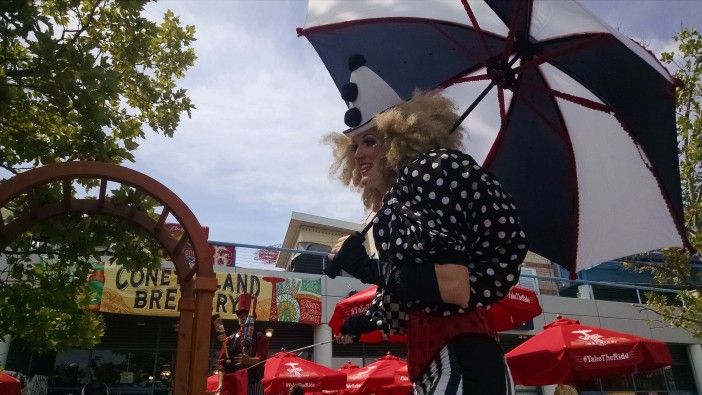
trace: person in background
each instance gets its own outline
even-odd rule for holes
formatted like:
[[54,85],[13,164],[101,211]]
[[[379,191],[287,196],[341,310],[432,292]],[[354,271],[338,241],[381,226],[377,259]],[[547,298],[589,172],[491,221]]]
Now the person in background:
[[360,232],[340,238],[332,250],[324,271],[331,279],[343,271],[364,282],[378,285],[377,295],[366,312],[352,316],[344,323],[337,341],[341,343],[355,342],[362,333],[382,329],[387,334],[406,334],[408,370],[417,394],[510,394],[514,388],[503,353],[487,320],[486,307],[503,298],[518,281],[521,264],[527,253],[526,236],[520,226],[514,202],[495,177],[486,171],[469,155],[461,151],[463,131],[459,128],[452,133],[452,127],[458,118],[452,101],[436,92],[416,92],[405,102],[383,79],[366,65],[363,56],[355,55],[349,60],[351,82],[342,89],[342,96],[349,106],[344,120],[351,129],[330,135],[325,139],[332,147],[335,160],[330,170],[345,184],[359,190],[365,207],[378,214],[372,221],[372,234],[379,257],[370,258],[363,244],[366,238]]
[[[239,323],[239,329],[236,333],[226,338],[225,347],[220,353],[219,364],[219,383],[216,394],[221,395],[234,395],[236,384],[234,373],[242,369],[248,369],[248,394],[253,395],[263,395],[261,381],[263,377],[264,363],[258,364],[267,358],[268,352],[268,340],[265,334],[252,328],[247,328],[246,323],[251,308],[252,294],[240,294],[235,312]],[[247,329],[251,329],[250,340],[244,335]],[[249,368],[257,363],[256,367]],[[255,317],[255,312],[250,313]]]
[[569,385],[563,384],[559,384],[556,388],[554,392],[554,395],[578,395],[578,391],[573,387]]
[[101,381],[93,379],[86,384],[81,391],[81,395],[109,395],[109,391],[107,385]]
[[292,386],[291,387],[288,394],[289,395],[304,395],[305,393],[304,389],[301,385],[297,384],[296,384]]
[[98,358],[95,358],[90,361],[89,370],[89,380],[82,389],[81,395],[109,395],[108,387],[103,381],[99,380],[96,374]]

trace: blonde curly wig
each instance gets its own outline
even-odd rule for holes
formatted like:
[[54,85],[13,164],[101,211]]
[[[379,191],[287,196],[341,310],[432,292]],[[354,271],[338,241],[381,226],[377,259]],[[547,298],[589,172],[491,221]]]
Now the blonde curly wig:
[[330,176],[337,178],[344,184],[362,192],[362,200],[367,209],[378,210],[382,204],[382,199],[390,185],[395,181],[402,166],[426,151],[439,148],[461,149],[464,130],[460,128],[450,134],[448,132],[458,118],[454,102],[435,91],[427,92],[415,91],[411,100],[402,103],[380,114],[375,117],[377,134],[381,141],[383,155],[378,155],[374,168],[379,171],[375,174],[378,179],[368,185],[361,185],[361,174],[355,169],[354,153],[351,138],[341,133],[332,133],[325,136],[322,141],[332,147],[333,161],[330,167]]

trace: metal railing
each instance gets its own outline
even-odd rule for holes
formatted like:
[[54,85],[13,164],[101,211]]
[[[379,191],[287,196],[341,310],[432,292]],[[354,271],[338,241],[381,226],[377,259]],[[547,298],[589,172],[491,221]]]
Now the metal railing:
[[[604,281],[597,281],[577,279],[572,280],[565,278],[559,277],[535,275],[522,273],[520,278],[527,279],[533,279],[539,282],[548,282],[556,285],[551,289],[556,295],[566,297],[575,297],[565,290],[572,291],[569,287],[580,285],[588,285],[597,289],[603,289],[607,288],[621,290],[630,290],[635,292],[635,299],[637,303],[642,304],[645,302],[644,292],[657,292],[675,295],[680,291],[675,289],[662,287],[658,287],[651,285],[640,285],[636,284]],[[242,249],[265,251],[313,256],[321,258],[322,265],[329,252],[287,248],[274,246],[263,246],[250,244],[215,241],[210,241],[210,244],[233,247],[237,249],[237,266],[247,267],[246,256],[256,256],[256,253],[240,253]],[[611,300],[613,299],[599,298],[593,295],[595,300]],[[541,287],[539,284],[540,291],[546,291],[549,287]],[[255,259],[251,261],[256,264]],[[270,263],[274,265],[275,261]]]

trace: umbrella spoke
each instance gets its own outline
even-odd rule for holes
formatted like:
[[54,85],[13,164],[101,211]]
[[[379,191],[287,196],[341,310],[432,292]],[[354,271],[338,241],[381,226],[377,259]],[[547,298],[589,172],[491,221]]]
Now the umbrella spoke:
[[[590,36],[585,39],[576,41],[574,45],[567,46],[560,49],[551,51],[546,55],[539,56],[529,61],[524,62],[513,70],[518,73],[527,69],[534,68],[544,63],[549,62],[557,58],[595,44],[600,41],[607,38],[607,35],[602,33],[598,33],[596,34],[587,34],[582,36]],[[543,47],[545,43],[552,43],[547,41],[540,43],[539,47]],[[569,40],[575,40],[572,36]]]
[[465,55],[468,60],[471,60],[470,52],[462,41],[458,39],[453,35],[444,29],[441,24],[437,23],[431,23],[431,26],[445,37],[459,49]]
[[466,0],[460,0],[467,14],[484,49],[487,58],[491,58],[493,56],[491,51],[488,46],[487,41],[472,10],[472,9]]
[[556,124],[546,116],[542,110],[525,95],[519,90],[515,90],[514,92],[532,111],[535,114],[550,128],[570,147],[570,140],[567,135],[567,131],[561,127]]
[[441,84],[441,88],[447,88],[455,84],[460,83],[468,82],[481,81],[491,80],[492,78],[489,74],[480,74],[474,76],[457,78],[453,79]]
[[[507,116],[505,113],[505,118],[500,120],[500,127],[494,140],[486,156],[483,164],[485,167],[489,167],[497,152],[498,148],[502,143],[508,125]],[[510,107],[511,111],[517,98],[513,93],[511,100]],[[500,100],[498,90],[498,101]]]
[[504,97],[504,90],[503,88],[498,86],[498,101],[500,116],[500,130],[501,132],[504,128],[506,124],[506,111]]
[[526,83],[522,84],[531,88],[537,90],[547,93],[552,96],[566,100],[571,102],[594,110],[608,113],[612,113],[612,109],[608,106],[591,100],[583,97],[569,94],[561,91],[555,90],[551,88],[546,88],[534,84]]
[[517,26],[517,22],[521,19],[529,6],[529,2],[523,1],[517,5],[517,12],[514,14],[510,23],[508,36],[506,40],[506,45],[502,55],[503,59],[507,59],[512,52],[515,42],[515,37]]

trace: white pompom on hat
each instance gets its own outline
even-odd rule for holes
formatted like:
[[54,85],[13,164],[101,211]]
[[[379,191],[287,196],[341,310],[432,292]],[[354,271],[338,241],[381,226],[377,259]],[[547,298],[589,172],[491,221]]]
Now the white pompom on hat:
[[344,120],[349,129],[345,130],[343,134],[350,135],[367,130],[374,126],[374,117],[388,109],[395,106],[404,100],[394,91],[392,87],[373,71],[365,65],[366,61],[362,55],[354,55],[349,58],[350,82],[342,87],[342,97],[349,107],[345,114]]

